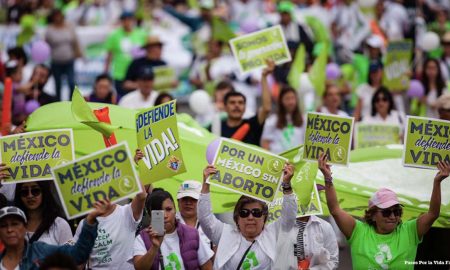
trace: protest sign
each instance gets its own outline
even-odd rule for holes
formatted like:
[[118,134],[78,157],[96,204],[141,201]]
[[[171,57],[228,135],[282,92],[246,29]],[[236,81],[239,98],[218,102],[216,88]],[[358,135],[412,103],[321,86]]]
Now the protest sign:
[[333,115],[318,113],[310,113],[307,114],[305,138],[303,157],[306,160],[318,160],[320,153],[325,152],[328,156],[328,162],[332,164],[341,165],[347,165],[349,161],[349,157],[354,119],[353,117],[342,117]]
[[0,138],[1,149],[0,154],[0,160],[9,167],[8,171],[11,177],[5,180],[5,183],[12,182],[17,183],[21,182],[45,180],[49,180],[53,179],[51,172],[51,168],[58,165],[71,161],[75,158],[72,129],[58,129],[56,130],[49,130],[25,133],[3,137]]
[[124,142],[88,155],[69,163],[53,168],[52,172],[55,184],[66,215],[68,219],[76,218],[86,214],[92,209],[95,202],[101,200],[108,199],[113,203],[134,195],[142,190],[131,160],[128,143]]
[[410,65],[412,54],[412,44],[411,40],[404,40],[402,41],[390,42],[388,46],[387,51],[386,61],[384,66],[383,77],[383,85],[392,91],[399,91],[406,90],[409,86],[410,78],[409,74],[411,65]]
[[168,178],[186,171],[185,165],[183,160],[178,133],[176,114],[176,100],[171,101],[149,109],[145,109],[139,112],[136,116],[136,126],[138,147],[144,154],[144,158],[139,161],[139,171],[142,182],[146,184],[150,184],[156,181],[163,179]]
[[283,170],[286,159],[263,150],[232,140],[222,138],[215,157],[213,164],[217,168],[218,172],[207,179],[208,183],[214,185],[267,202],[272,202],[281,183],[283,174]]
[[381,124],[375,124],[357,123],[355,126],[354,149],[363,148],[378,146],[382,146],[390,144],[401,144],[400,129],[399,125]]
[[404,139],[404,144],[403,157],[402,161],[404,166],[421,168],[436,169],[437,163],[443,160],[450,162],[450,143],[449,139],[450,135],[450,121],[419,117],[408,116],[407,121]]
[[174,82],[177,81],[177,76],[175,71],[176,70],[171,67],[167,66],[158,66],[153,68],[154,76],[155,76],[153,84],[153,89],[158,90],[170,90],[172,87]]
[[269,59],[273,60],[277,65],[291,61],[291,56],[281,26],[277,25],[257,32],[235,38],[229,41],[234,56],[238,63],[241,73],[246,73],[252,70],[267,66],[266,65],[266,60]]

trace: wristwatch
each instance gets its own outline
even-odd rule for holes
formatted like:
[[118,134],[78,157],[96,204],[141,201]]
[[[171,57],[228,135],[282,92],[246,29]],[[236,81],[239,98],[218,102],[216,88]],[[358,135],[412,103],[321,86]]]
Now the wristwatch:
[[330,186],[333,185],[333,179],[331,175],[330,177],[326,177],[325,176],[324,181],[326,185],[326,186]]
[[292,191],[292,187],[290,183],[288,183],[282,182],[281,187],[282,185],[282,190],[283,192]]

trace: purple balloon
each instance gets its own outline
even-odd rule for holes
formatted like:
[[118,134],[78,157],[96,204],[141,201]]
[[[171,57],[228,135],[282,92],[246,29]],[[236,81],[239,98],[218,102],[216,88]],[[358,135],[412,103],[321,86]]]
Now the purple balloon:
[[341,71],[339,65],[338,65],[335,63],[329,63],[326,67],[326,78],[329,80],[338,80],[341,75]]
[[259,26],[257,24],[254,20],[246,20],[241,23],[240,26],[241,31],[247,34],[248,33],[255,32],[255,31],[259,30]]
[[44,63],[45,62],[49,60],[50,56],[51,49],[47,42],[41,40],[33,43],[31,49],[31,57],[33,61],[34,62],[38,64]]
[[132,48],[130,53],[133,58],[134,59],[144,57],[146,55],[146,51],[140,47],[135,47],[133,48]]
[[411,80],[410,83],[409,90],[408,88],[407,95],[408,97],[417,98],[424,96],[425,92],[425,90],[423,84],[418,80]]
[[25,103],[25,112],[28,116],[29,115],[34,112],[34,111],[40,107],[40,103],[38,101],[34,100],[30,100]]
[[215,138],[208,146],[206,152],[206,159],[208,163],[208,164],[212,164],[213,162],[218,148],[221,140],[219,139],[221,138]]

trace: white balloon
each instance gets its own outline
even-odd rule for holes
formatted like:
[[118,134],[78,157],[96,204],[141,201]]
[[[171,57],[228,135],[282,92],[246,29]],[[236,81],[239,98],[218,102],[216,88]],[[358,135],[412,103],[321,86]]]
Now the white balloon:
[[190,95],[189,100],[189,106],[192,111],[197,114],[202,115],[206,114],[210,112],[212,107],[212,102],[211,98],[208,93],[204,90],[196,90]]
[[377,0],[358,0],[358,5],[361,7],[365,8],[369,8],[375,6],[375,5],[377,2]]
[[436,33],[432,32],[428,32],[423,35],[423,36],[420,43],[421,48],[426,51],[430,51],[438,48],[440,44],[440,39],[438,35]]
[[300,87],[299,91],[305,93],[311,92],[315,92],[314,87],[311,82],[309,78],[307,73],[302,73],[300,76]]

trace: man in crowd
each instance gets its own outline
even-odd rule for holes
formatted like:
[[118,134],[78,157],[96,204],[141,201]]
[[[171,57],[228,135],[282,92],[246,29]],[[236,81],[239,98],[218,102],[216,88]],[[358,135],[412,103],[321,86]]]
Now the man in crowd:
[[137,89],[127,94],[120,100],[119,105],[131,109],[139,109],[148,108],[153,106],[158,95],[157,91],[153,91],[154,74],[151,66],[144,66],[139,70],[137,80]]

